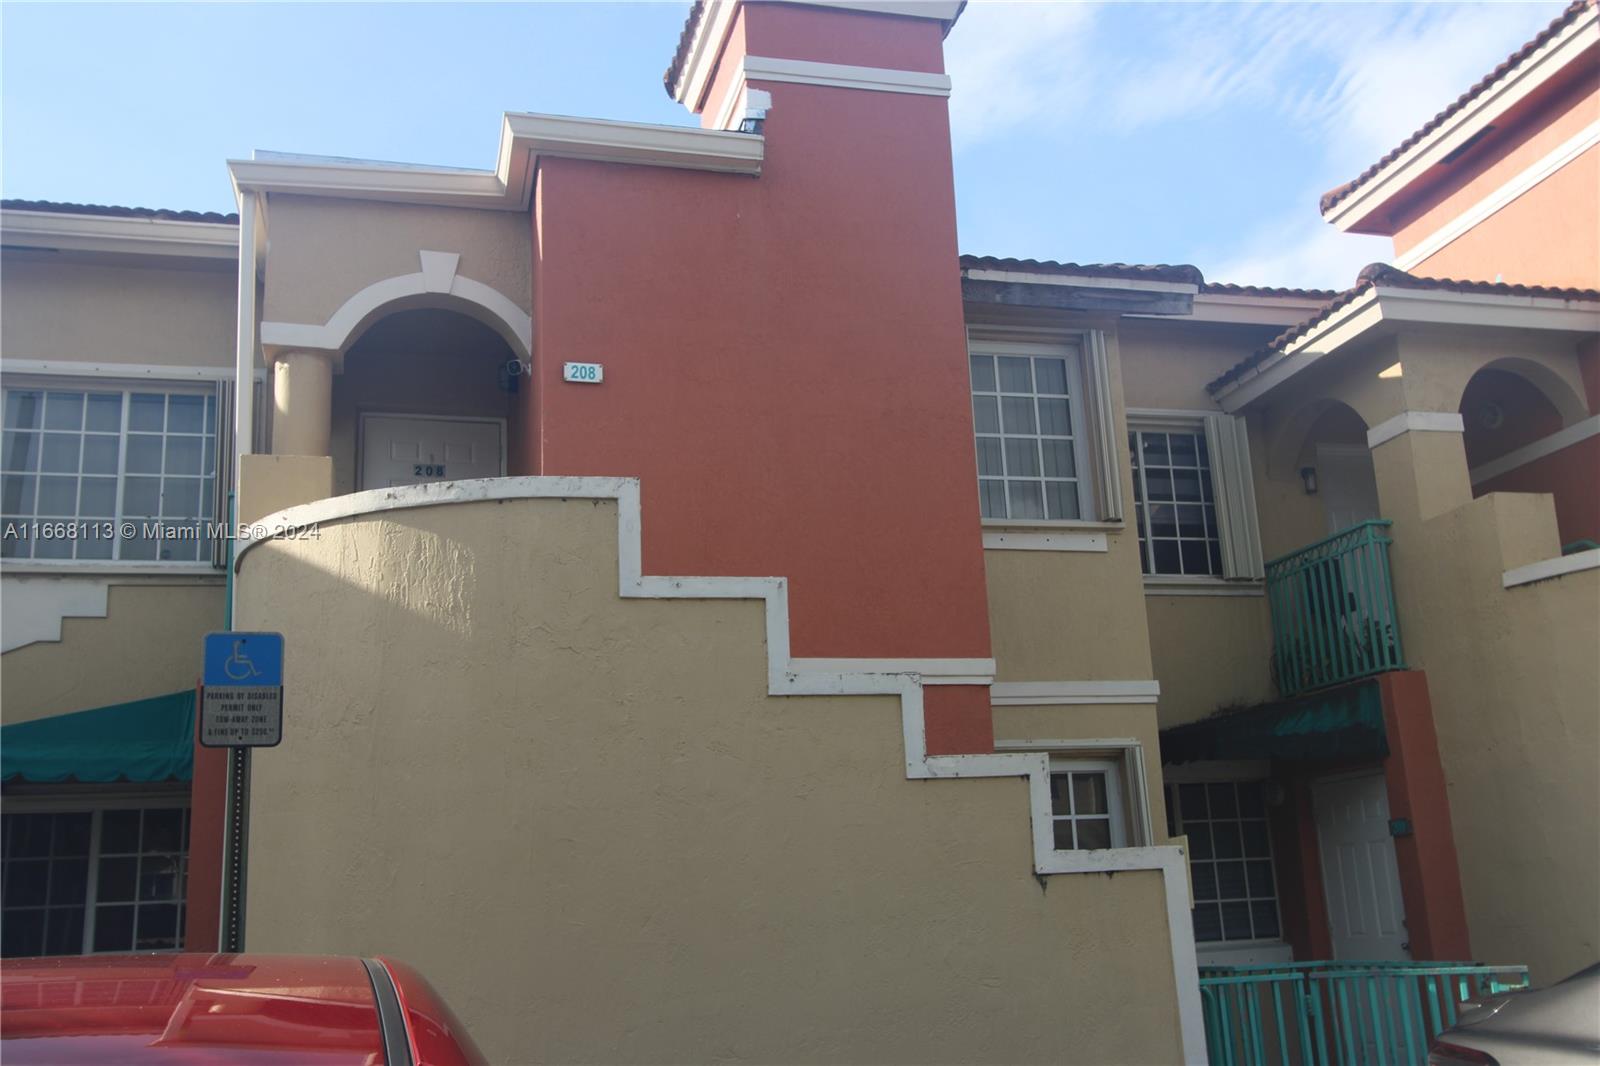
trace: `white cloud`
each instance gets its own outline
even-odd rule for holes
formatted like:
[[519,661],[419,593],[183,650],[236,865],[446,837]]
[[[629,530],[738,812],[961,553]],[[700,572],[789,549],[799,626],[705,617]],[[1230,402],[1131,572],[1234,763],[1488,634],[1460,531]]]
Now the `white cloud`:
[[[1328,187],[1354,177],[1461,94],[1559,11],[1561,4],[1156,4],[1107,9],[1089,4],[974,2],[946,44],[953,85],[952,129],[958,151],[1025,126],[1037,137],[1157,137],[1160,124],[1230,113],[1275,115],[1318,149],[1304,161],[1304,182]],[[1216,252],[1217,265],[1206,275],[1244,283],[1348,287],[1361,265],[1393,254],[1387,240],[1341,234],[1321,220],[1315,207],[1320,188],[1296,200],[1304,208],[1287,217],[1269,219]],[[1259,149],[1264,155],[1281,149],[1264,132]],[[1182,174],[1184,159],[1173,158],[1170,172]]]

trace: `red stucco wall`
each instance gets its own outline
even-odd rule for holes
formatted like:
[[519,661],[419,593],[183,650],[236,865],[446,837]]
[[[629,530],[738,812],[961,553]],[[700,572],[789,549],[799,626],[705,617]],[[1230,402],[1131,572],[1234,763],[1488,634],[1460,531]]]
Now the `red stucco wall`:
[[1590,437],[1554,453],[1523,465],[1498,476],[1472,485],[1474,497],[1493,492],[1533,492],[1554,494],[1560,542],[1567,544],[1583,539],[1600,542],[1600,437]]
[[[755,82],[774,96],[760,178],[560,160],[541,163],[534,220],[536,349],[529,438],[519,465],[546,474],[638,476],[642,482],[645,569],[660,575],[781,575],[790,578],[793,653],[813,657],[986,657],[990,654],[960,296],[946,102],[936,97]],[[778,6],[746,9],[739,26],[768,53],[885,66],[938,69],[939,36],[934,22]],[[940,718],[954,713],[965,736],[987,735],[987,694],[982,688],[940,696]],[[605,363],[605,384],[593,387],[561,383],[560,366],[567,359]],[[835,32],[839,18],[855,28],[846,43]]]

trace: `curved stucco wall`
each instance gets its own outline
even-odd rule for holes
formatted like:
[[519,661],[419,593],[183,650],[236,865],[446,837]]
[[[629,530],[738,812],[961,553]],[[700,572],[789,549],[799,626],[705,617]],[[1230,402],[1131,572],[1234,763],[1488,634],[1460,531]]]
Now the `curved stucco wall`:
[[264,542],[244,557],[238,583],[240,626],[288,633],[284,745],[254,759],[248,930],[250,950],[391,953],[418,965],[442,989],[495,1061],[1007,1061],[1156,1062],[1179,1057],[1172,961],[1158,871],[1034,878],[1023,780],[906,781],[898,701],[889,697],[769,697],[760,602],[619,599],[616,506],[609,502],[545,499],[457,504],[324,522],[316,539]]

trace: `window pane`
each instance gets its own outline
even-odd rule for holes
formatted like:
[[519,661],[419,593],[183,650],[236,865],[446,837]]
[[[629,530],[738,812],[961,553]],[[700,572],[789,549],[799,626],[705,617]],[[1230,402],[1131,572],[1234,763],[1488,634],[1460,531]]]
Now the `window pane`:
[[1000,429],[1000,424],[997,401],[994,397],[973,396],[973,409],[975,430],[980,433],[998,433]]
[[1040,432],[1045,435],[1068,436],[1072,433],[1068,401],[1064,399],[1039,399],[1038,406]]
[[1013,393],[1031,393],[1033,389],[1031,369],[1031,360],[1025,357],[1003,357],[998,357],[999,382],[1001,391]]
[[1264,858],[1270,854],[1268,838],[1267,824],[1263,821],[1250,820],[1241,823],[1244,845],[1244,854],[1249,857]]
[[153,950],[177,948],[178,918],[178,907],[175,903],[141,905],[138,910],[136,950]]
[[77,477],[46,476],[38,478],[38,491],[36,507],[36,513],[42,516],[70,517],[76,514],[78,483]]
[[1239,939],[1250,939],[1252,935],[1252,927],[1250,913],[1250,904],[1245,902],[1222,903],[1223,933],[1225,938],[1230,940]]
[[166,444],[166,465],[163,473],[197,475],[201,472],[203,442],[200,437],[168,437]]
[[83,421],[83,411],[84,397],[83,393],[63,392],[51,392],[46,394],[44,424],[47,429],[70,430],[81,430]]
[[1142,446],[1141,461],[1146,467],[1153,466],[1165,467],[1169,465],[1169,461],[1165,434],[1152,432],[1140,432]]
[[41,905],[46,902],[50,863],[48,859],[21,860],[12,858],[7,864],[4,887],[3,905],[8,908],[18,906]]
[[1155,540],[1151,546],[1153,566],[1153,572],[1160,574],[1181,574],[1180,563],[1180,555],[1177,541],[1167,540]]
[[101,852],[105,854],[134,853],[139,850],[140,814],[139,810],[106,810],[102,816]]
[[1144,477],[1147,498],[1152,501],[1170,501],[1174,498],[1172,480],[1170,472],[1164,469],[1146,467]]
[[85,812],[56,814],[53,818],[52,854],[58,856],[86,856],[89,851],[91,814]]
[[122,395],[118,393],[108,393],[98,394],[92,393],[87,396],[86,407],[85,428],[92,432],[107,432],[120,434],[122,418]]
[[1007,438],[1004,443],[1006,474],[1010,477],[1039,477],[1040,471],[1039,442],[1031,438]]
[[1077,484],[1069,482],[1045,482],[1048,518],[1056,520],[1075,520],[1081,517]]
[[1276,904],[1272,901],[1255,901],[1251,904],[1255,938],[1274,938],[1280,935]]
[[1110,823],[1109,818],[1076,819],[1077,842],[1080,849],[1088,850],[1109,848],[1111,846]]
[[1075,814],[1107,814],[1107,791],[1106,774],[1099,772],[1091,773],[1076,773],[1072,775],[1074,806]]
[[1264,789],[1263,782],[1257,781],[1237,784],[1237,796],[1240,816],[1250,818],[1258,818],[1265,817],[1265,810],[1263,793]]
[[42,393],[32,390],[5,390],[4,426],[8,429],[39,428],[40,424]]
[[97,888],[97,899],[103,902],[130,901],[135,898],[137,877],[138,859],[134,857],[117,857],[113,858],[102,858],[99,865]]
[[1179,786],[1178,793],[1182,816],[1185,821],[1196,819],[1204,819],[1208,817],[1208,809],[1205,786],[1201,784],[1184,784]]
[[1254,861],[1247,864],[1247,882],[1250,896],[1254,898],[1272,897],[1274,893],[1272,869],[1270,861]]
[[0,953],[7,957],[36,956],[43,952],[45,910],[28,910],[8,913],[3,924],[3,936],[0,940]]
[[978,471],[980,475],[997,476],[1003,475],[1001,439],[994,437],[976,437]]
[[49,898],[50,904],[78,904],[84,901],[86,895],[88,868],[88,859],[67,859],[55,861],[52,865]]
[[1204,823],[1196,824],[1190,824],[1186,819],[1183,829],[1188,836],[1192,858],[1199,860],[1210,860],[1213,856],[1211,837],[1209,826]]
[[1060,819],[1053,822],[1054,847],[1058,850],[1075,850],[1075,843],[1072,828],[1073,824],[1070,819]]
[[162,515],[170,517],[193,517],[199,515],[200,482],[198,478],[173,478],[169,477],[162,480]]
[[7,515],[28,515],[34,513],[37,479],[31,476],[6,475],[0,478],[0,509]]
[[1071,775],[1067,773],[1057,773],[1051,775],[1050,780],[1052,803],[1052,812],[1056,815],[1071,815],[1070,782]]
[[3,456],[0,463],[6,471],[31,472],[38,470],[41,441],[41,435],[37,433],[21,433],[8,430],[4,435]]
[[131,950],[133,943],[134,906],[129,905],[115,906],[100,906],[96,908],[94,943],[94,950],[98,952]]
[[1179,469],[1172,472],[1173,494],[1178,501],[1195,502],[1200,502],[1202,498],[1200,488],[1200,474],[1196,471],[1188,471]]
[[981,516],[985,518],[1007,518],[1005,483],[1001,480],[994,480],[981,480],[979,484],[980,490],[980,506]]
[[147,809],[143,816],[143,833],[142,850],[149,852],[177,852],[183,850],[182,834],[185,810],[181,808]]
[[105,435],[87,435],[83,442],[82,472],[92,474],[116,475],[118,472],[119,437]]
[[1207,535],[1204,516],[1204,508],[1198,505],[1180,505],[1175,508],[1177,532],[1184,537],[1203,538]]
[[173,855],[146,855],[141,859],[138,886],[138,897],[141,901],[150,900],[172,900],[177,898],[179,883],[179,860]]
[[116,487],[116,479],[110,477],[102,478],[86,477],[81,480],[78,512],[82,517],[115,517]]
[[985,392],[995,392],[995,372],[993,358],[989,356],[972,355],[970,361],[971,386],[974,391]]
[[128,427],[131,431],[160,433],[164,431],[166,395],[160,394],[135,393],[131,396],[128,418]]
[[1044,518],[1040,484],[1036,482],[1008,481],[1009,518],[1021,520],[1032,520]]
[[1066,365],[1064,360],[1052,358],[1035,358],[1034,365],[1037,392],[1042,395],[1067,395]]
[[1168,434],[1167,440],[1172,466],[1197,466],[1196,438],[1194,434],[1178,433]]
[[1222,926],[1219,906],[1215,904],[1196,905],[1194,913],[1195,940],[1202,942],[1214,942],[1222,939]]
[[1183,573],[1190,575],[1206,575],[1210,573],[1210,563],[1207,542],[1203,540],[1196,541],[1184,540],[1181,544],[1181,552]]
[[1238,899],[1247,897],[1245,865],[1241,862],[1218,862],[1214,864],[1216,875],[1216,883],[1218,895],[1221,899]]
[[1216,855],[1219,859],[1237,858],[1243,855],[1238,822],[1219,822],[1213,824],[1213,842]]
[[78,473],[80,458],[81,437],[75,434],[55,433],[45,433],[43,437],[40,466],[41,472]]
[[1178,527],[1176,518],[1177,508],[1170,504],[1150,504],[1147,508],[1149,516],[1149,528],[1152,535],[1156,536],[1175,537],[1178,531]]
[[168,433],[202,433],[208,429],[205,423],[206,397],[202,395],[171,395],[168,400],[167,429]]
[[1191,867],[1191,872],[1196,900],[1217,900],[1217,889],[1214,865],[1210,863],[1196,863]]
[[1035,413],[1035,402],[1032,398],[1018,397],[1001,397],[1002,427],[1007,434],[1034,434],[1038,431]]
[[159,512],[160,479],[152,477],[127,477],[124,482],[123,515],[134,517],[153,516]]
[[128,473],[160,473],[162,468],[162,437],[142,434],[138,435],[130,434],[127,439],[125,468]]
[[83,935],[84,911],[82,907],[52,908],[48,913],[44,949],[44,953],[52,955],[79,955],[83,949]]
[[1064,440],[1042,440],[1041,444],[1043,455],[1043,472],[1045,477],[1066,478],[1077,477],[1072,442]]
[[1215,783],[1208,786],[1208,796],[1210,815],[1213,819],[1233,818],[1237,817],[1236,794],[1232,783]]

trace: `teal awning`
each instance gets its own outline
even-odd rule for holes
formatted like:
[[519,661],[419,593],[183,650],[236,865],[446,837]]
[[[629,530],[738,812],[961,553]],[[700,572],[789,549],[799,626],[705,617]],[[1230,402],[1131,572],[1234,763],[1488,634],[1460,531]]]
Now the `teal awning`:
[[1389,752],[1384,724],[1381,694],[1377,682],[1367,680],[1302,697],[1231,711],[1162,731],[1159,739],[1164,764],[1207,760],[1384,758]]
[[195,691],[188,691],[8,725],[0,729],[0,780],[45,783],[73,780],[83,782],[155,782],[192,779],[195,726]]

